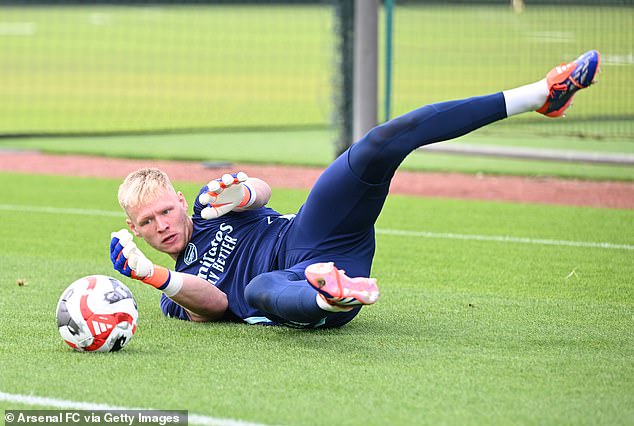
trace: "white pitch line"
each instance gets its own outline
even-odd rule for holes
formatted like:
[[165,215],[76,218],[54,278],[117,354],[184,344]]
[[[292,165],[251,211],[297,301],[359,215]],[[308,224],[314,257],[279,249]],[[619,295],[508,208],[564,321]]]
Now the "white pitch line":
[[[138,410],[156,410],[149,408],[140,408],[124,407],[98,403],[94,403],[75,401],[29,395],[15,394],[5,393],[0,391],[0,401],[23,404],[31,406],[50,407],[61,409],[90,410],[95,411],[99,410],[106,411],[125,410],[123,411]],[[188,424],[192,425],[211,426],[265,426],[264,424],[247,422],[243,421],[223,418],[218,418],[196,414],[188,413]]]
[[60,208],[44,206],[30,205],[22,205],[0,204],[0,210],[11,211],[16,211],[28,213],[34,213],[38,214],[42,213],[61,214],[79,215],[86,216],[96,216],[119,217],[123,218],[126,216],[121,212],[89,209],[71,208]]
[[[388,235],[419,238],[450,239],[460,240],[483,241],[506,243],[559,246],[565,246],[581,248],[590,248],[620,250],[634,250],[634,245],[626,244],[619,244],[607,242],[594,242],[546,239],[504,236],[471,234],[441,233],[422,231],[416,231],[389,229],[383,229],[377,228],[376,233],[382,235]],[[33,213],[68,214],[87,216],[91,216],[124,217],[123,213],[105,210],[59,208],[46,206],[0,204],[0,210]]]
[[485,241],[540,245],[567,246],[585,248],[615,249],[634,250],[634,245],[609,243],[607,242],[590,242],[561,240],[541,239],[506,236],[485,235],[467,234],[443,233],[437,233],[421,231],[413,231],[382,229],[376,229],[377,234],[402,236],[431,238]]
[[33,22],[0,22],[0,36],[33,36],[37,31],[37,24]]

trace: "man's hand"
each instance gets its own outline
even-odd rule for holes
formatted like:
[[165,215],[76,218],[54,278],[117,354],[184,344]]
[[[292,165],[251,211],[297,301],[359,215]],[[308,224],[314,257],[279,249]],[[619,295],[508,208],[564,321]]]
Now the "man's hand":
[[126,276],[136,279],[142,280],[154,274],[154,265],[140,250],[133,241],[133,236],[127,229],[122,229],[111,234],[110,253],[111,260],[115,270]]
[[111,233],[110,252],[110,256],[114,269],[126,276],[137,279],[162,291],[169,297],[176,295],[181,289],[183,284],[183,279],[182,274],[169,270],[161,266],[153,264],[141,251],[133,241],[133,235],[126,229]]
[[248,177],[245,172],[239,172],[234,176],[227,174],[223,175],[222,178],[210,181],[207,186],[208,190],[199,196],[199,201],[203,206],[208,205],[200,211],[202,219],[214,219],[238,208],[249,207],[255,200],[256,196],[255,191],[246,184]]

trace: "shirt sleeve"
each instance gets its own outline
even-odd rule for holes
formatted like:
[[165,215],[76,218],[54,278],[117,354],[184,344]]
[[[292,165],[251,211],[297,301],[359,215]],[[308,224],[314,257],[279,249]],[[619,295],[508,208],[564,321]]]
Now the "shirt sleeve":
[[166,317],[171,318],[175,318],[189,321],[190,318],[185,309],[169,298],[164,294],[161,295],[160,305],[163,312]]

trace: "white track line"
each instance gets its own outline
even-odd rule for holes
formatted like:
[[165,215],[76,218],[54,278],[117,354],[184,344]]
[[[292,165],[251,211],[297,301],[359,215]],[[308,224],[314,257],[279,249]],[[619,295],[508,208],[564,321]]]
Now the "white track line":
[[[545,239],[489,235],[446,233],[441,233],[421,231],[415,231],[388,229],[379,229],[375,232],[380,235],[386,235],[422,238],[449,239],[524,244],[539,245],[562,246],[581,248],[588,248],[622,250],[634,250],[634,245],[626,244],[619,244],[607,242],[593,242]],[[74,215],[91,216],[124,217],[123,213],[114,211],[102,210],[80,209],[60,208],[45,206],[0,204],[0,211],[16,211],[30,213],[69,214]]]
[[[125,407],[96,403],[92,403],[59,399],[55,398],[41,397],[30,395],[15,394],[5,393],[0,391],[0,401],[23,404],[31,406],[50,407],[61,409],[90,410],[94,411],[101,410],[106,411],[123,410],[127,411],[134,410],[155,410],[148,408],[137,408]],[[188,413],[188,424],[192,425],[213,426],[264,426],[264,424],[247,422],[238,420],[211,417],[192,413]]]

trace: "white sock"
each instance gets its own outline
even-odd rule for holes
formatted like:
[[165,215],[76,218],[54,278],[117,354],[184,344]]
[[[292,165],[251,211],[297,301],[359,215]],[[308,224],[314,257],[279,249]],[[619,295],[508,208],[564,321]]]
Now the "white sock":
[[506,106],[507,116],[509,117],[514,115],[539,109],[546,101],[549,94],[549,88],[546,78],[537,82],[512,89],[503,91]]
[[319,294],[317,294],[316,297],[316,301],[318,306],[323,310],[331,312],[347,312],[351,311],[354,307],[347,307],[334,305],[330,304]]

